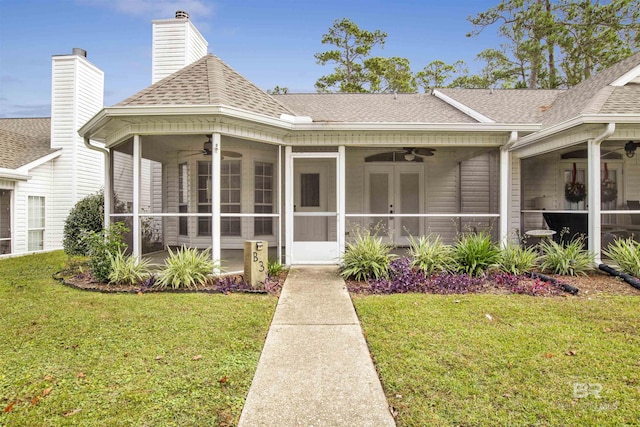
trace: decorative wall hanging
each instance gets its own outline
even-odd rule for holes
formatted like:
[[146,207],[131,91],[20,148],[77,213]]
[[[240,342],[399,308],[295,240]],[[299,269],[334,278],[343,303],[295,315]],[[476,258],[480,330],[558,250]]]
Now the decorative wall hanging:
[[586,189],[584,184],[576,180],[577,176],[577,172],[576,163],[573,163],[572,181],[566,184],[565,189],[565,199],[572,203],[577,203],[583,201],[586,197]]

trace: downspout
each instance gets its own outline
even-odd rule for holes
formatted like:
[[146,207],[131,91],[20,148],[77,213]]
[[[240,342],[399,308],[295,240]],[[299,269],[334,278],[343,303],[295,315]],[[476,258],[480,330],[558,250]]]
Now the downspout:
[[85,147],[91,150],[99,152],[104,155],[104,214],[103,225],[106,229],[108,227],[110,222],[111,202],[111,190],[110,167],[110,152],[106,149],[93,145],[88,137],[84,137],[83,139]]
[[499,190],[500,200],[499,207],[500,221],[500,238],[501,246],[504,247],[508,242],[509,211],[510,191],[511,167],[510,160],[511,156],[509,150],[515,143],[518,139],[518,131],[512,131],[508,141],[500,148],[500,186]]
[[588,186],[589,190],[588,195],[588,231],[589,235],[588,248],[594,255],[594,261],[598,266],[601,262],[601,258],[600,254],[601,246],[601,194],[600,190],[601,182],[601,174],[600,167],[601,155],[600,146],[602,142],[614,133],[616,126],[614,122],[607,124],[604,132],[588,142]]

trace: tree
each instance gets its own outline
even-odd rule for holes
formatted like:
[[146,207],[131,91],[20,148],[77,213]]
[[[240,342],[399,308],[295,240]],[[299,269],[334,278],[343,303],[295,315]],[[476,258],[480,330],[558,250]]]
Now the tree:
[[596,71],[608,67],[630,55],[640,47],[640,9],[637,5],[637,0],[613,0],[606,4],[600,4],[600,0],[502,0],[498,5],[467,19],[476,27],[468,36],[477,35],[490,25],[499,24],[498,34],[507,41],[501,47],[507,61],[500,61],[493,64],[508,67],[518,64],[519,85],[534,88],[540,87],[551,88],[574,85],[589,77]]
[[382,57],[373,57],[365,60],[364,64],[370,92],[381,93],[397,92],[404,93],[412,93],[417,91],[416,83],[408,59],[397,57],[386,58]]
[[385,39],[388,34],[379,30],[371,31],[361,29],[347,17],[340,20],[335,20],[333,26],[329,28],[329,33],[322,35],[322,43],[334,46],[337,48],[324,52],[314,54],[318,64],[323,65],[335,62],[336,66],[333,73],[319,78],[315,84],[316,89],[320,92],[330,92],[334,91],[345,92],[367,92],[367,84],[370,80],[364,63],[374,46],[384,46]]
[[288,87],[281,87],[277,85],[274,88],[266,91],[269,94],[273,94],[277,95],[282,94],[287,94],[289,91]]
[[455,74],[467,74],[468,70],[464,61],[460,60],[457,61],[452,64],[447,64],[441,60],[435,60],[425,66],[423,70],[416,73],[415,78],[418,85],[424,88],[425,92],[432,88],[444,87],[450,85]]

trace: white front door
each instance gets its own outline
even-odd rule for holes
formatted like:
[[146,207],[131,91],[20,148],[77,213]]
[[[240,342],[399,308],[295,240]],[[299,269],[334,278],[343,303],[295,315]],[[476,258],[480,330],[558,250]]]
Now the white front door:
[[291,246],[286,249],[291,253],[289,259],[292,264],[334,264],[338,262],[339,253],[338,234],[338,200],[339,194],[337,182],[338,160],[338,153],[325,153],[316,155],[305,153],[305,155],[299,154],[293,154],[291,159],[292,179],[292,195],[288,209],[292,214],[293,237]]
[[376,231],[388,241],[400,246],[407,246],[409,242],[409,236],[418,236],[424,234],[424,223],[421,218],[402,215],[419,214],[423,212],[424,200],[424,166],[420,164],[365,165],[365,207],[368,213],[386,215],[379,217],[370,217],[369,222],[370,230]]

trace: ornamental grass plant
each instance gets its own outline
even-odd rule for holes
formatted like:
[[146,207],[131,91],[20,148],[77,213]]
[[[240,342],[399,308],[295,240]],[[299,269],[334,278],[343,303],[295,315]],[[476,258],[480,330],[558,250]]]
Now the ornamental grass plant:
[[539,258],[538,251],[534,248],[528,248],[513,243],[509,243],[500,249],[496,265],[500,271],[517,275],[521,275],[532,270],[537,265]]
[[355,229],[356,236],[354,241],[346,243],[346,249],[341,261],[341,274],[343,278],[358,280],[376,279],[388,277],[390,261],[395,257],[391,252],[393,246],[383,242],[383,238],[366,229]]
[[627,239],[618,239],[609,245],[608,250],[603,250],[603,254],[614,261],[622,271],[638,278],[640,278],[640,244],[631,237]]
[[121,249],[114,254],[110,254],[111,266],[111,270],[109,274],[109,284],[126,285],[134,285],[140,283],[149,276],[151,265],[150,260],[142,258],[138,260],[136,257],[126,255],[125,251]]
[[593,263],[594,256],[593,252],[584,249],[584,238],[579,236],[565,244],[556,242],[552,240],[545,240],[540,243],[540,249],[542,253],[542,260],[540,264],[541,270],[555,274],[576,276],[580,274],[585,275],[594,268]]
[[451,271],[453,264],[452,250],[450,246],[443,243],[441,237],[437,235],[430,235],[417,238],[409,236],[410,246],[408,251],[411,261],[411,267],[418,268],[428,275],[437,273]]
[[492,241],[490,236],[483,232],[477,232],[461,235],[454,245],[452,251],[453,258],[457,271],[472,276],[478,276],[486,271],[497,262],[500,250]]
[[212,274],[214,269],[219,269],[219,262],[214,262],[211,258],[211,253],[209,248],[201,252],[196,248],[188,248],[184,246],[174,252],[169,248],[169,256],[166,260],[155,286],[159,288],[186,289],[196,289],[205,282],[208,276]]

